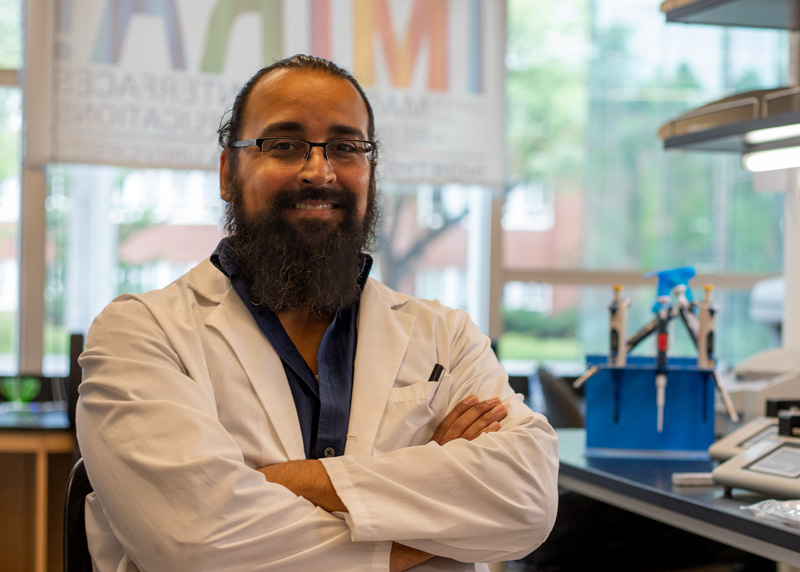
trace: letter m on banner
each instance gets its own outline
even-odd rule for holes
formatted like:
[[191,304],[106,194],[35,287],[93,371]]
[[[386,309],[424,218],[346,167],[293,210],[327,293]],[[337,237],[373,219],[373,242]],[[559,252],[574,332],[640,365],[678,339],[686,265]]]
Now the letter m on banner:
[[444,91],[448,89],[447,60],[448,0],[414,0],[408,25],[399,42],[395,34],[389,0],[354,0],[355,29],[355,60],[354,73],[365,86],[374,85],[375,67],[374,39],[377,34],[385,57],[388,74],[394,88],[408,88],[421,53],[424,40],[428,45],[428,68],[427,89],[431,91]]

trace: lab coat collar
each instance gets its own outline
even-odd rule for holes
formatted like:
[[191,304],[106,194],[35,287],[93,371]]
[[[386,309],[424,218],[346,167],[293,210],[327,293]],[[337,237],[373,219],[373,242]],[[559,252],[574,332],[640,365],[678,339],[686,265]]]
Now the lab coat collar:
[[[375,439],[389,397],[408,347],[416,319],[397,310],[407,299],[369,278],[361,297],[358,320],[358,343],[356,353],[350,415],[345,455],[371,455]],[[280,358],[266,340],[227,278],[208,259],[195,268],[188,277],[189,287],[208,300],[218,304],[206,317],[206,325],[215,329],[227,340],[251,380],[264,380],[264,383],[254,383],[255,389],[289,459],[304,459],[302,436],[292,396]],[[271,372],[267,381],[263,372]]]
[[415,321],[415,317],[396,311],[393,292],[370,279],[366,285],[361,298],[358,322],[358,342],[355,361],[351,408],[345,455],[371,455],[375,439],[387,402],[408,347]]
[[280,358],[268,343],[248,310],[225,276],[207,260],[192,271],[189,277],[189,286],[200,295],[217,304],[205,317],[205,323],[210,328],[216,329],[232,349],[250,380],[280,441],[287,459],[296,460],[305,458],[301,431],[289,384]]

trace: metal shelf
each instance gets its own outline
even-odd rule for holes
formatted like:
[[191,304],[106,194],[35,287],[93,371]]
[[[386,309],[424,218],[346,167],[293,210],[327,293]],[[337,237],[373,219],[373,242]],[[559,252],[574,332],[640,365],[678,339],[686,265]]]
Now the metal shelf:
[[708,129],[664,139],[663,143],[665,149],[679,149],[744,153],[773,146],[787,146],[788,141],[784,140],[773,145],[763,144],[756,146],[749,144],[745,139],[745,135],[751,131],[800,123],[800,111],[794,111],[768,117],[731,123]]
[[665,15],[668,22],[715,25],[794,30],[800,29],[800,0],[664,0],[661,5],[661,10]]

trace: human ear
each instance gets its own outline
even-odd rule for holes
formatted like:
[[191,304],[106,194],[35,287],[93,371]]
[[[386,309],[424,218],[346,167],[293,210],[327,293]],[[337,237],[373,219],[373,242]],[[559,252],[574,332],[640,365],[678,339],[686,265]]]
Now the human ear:
[[229,164],[228,149],[224,149],[220,156],[220,167],[219,171],[220,179],[220,197],[226,202],[230,202],[231,198],[230,192],[231,176]]

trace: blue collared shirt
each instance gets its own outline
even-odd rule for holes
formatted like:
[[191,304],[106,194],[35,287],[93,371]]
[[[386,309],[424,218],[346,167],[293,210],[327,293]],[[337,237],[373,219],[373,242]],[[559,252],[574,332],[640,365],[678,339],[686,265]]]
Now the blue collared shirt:
[[[343,455],[349,418],[357,334],[358,302],[350,307],[339,310],[325,332],[317,354],[318,368],[318,380],[289,337],[275,313],[263,307],[252,303],[250,295],[250,283],[238,266],[233,248],[227,238],[223,238],[211,256],[211,262],[230,279],[233,287],[248,309],[259,327],[282,361],[294,400],[301,429],[306,458],[311,459]],[[361,273],[360,282],[363,288],[372,263],[371,257],[365,255],[365,261]]]

